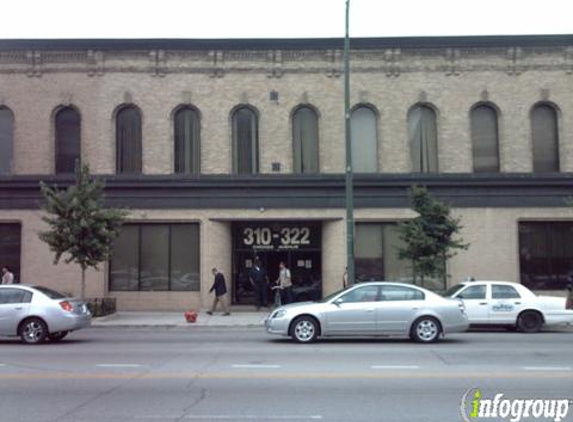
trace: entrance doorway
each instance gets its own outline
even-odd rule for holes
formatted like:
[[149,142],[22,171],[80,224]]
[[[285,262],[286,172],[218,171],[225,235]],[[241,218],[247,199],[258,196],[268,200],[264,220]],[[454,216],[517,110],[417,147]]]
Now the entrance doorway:
[[[316,300],[322,298],[322,287],[321,236],[321,223],[275,222],[265,222],[242,222],[233,224],[233,267],[232,300],[233,304],[254,304],[254,292],[249,280],[249,275],[256,257],[260,259],[263,267],[267,272],[271,287],[279,276],[279,263],[283,261],[291,273],[293,300],[298,301]],[[269,303],[273,303],[271,288],[268,289]]]

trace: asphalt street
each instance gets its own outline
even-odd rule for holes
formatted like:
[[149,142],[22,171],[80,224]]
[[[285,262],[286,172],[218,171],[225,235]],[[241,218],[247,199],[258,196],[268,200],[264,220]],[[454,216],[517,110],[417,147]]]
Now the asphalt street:
[[[0,422],[104,422],[249,421],[427,421],[446,422],[462,420],[460,405],[465,392],[478,387],[485,397],[501,393],[508,398],[573,398],[573,330],[552,331],[529,335],[503,331],[475,332],[451,335],[439,343],[427,345],[413,343],[405,339],[329,340],[301,346],[282,338],[269,336],[260,328],[91,328],[74,333],[61,343],[27,347],[16,340],[0,341]],[[573,421],[573,405],[564,420]]]

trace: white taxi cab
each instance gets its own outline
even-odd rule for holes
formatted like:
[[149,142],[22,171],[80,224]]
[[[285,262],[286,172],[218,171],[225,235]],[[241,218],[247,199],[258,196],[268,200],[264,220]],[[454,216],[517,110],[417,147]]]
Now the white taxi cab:
[[466,281],[452,287],[444,293],[444,297],[455,298],[463,301],[470,324],[475,325],[501,325],[516,328],[523,332],[537,332],[544,326],[564,324],[573,324],[573,301],[569,292],[569,298],[563,297],[538,296],[522,284],[503,281]]

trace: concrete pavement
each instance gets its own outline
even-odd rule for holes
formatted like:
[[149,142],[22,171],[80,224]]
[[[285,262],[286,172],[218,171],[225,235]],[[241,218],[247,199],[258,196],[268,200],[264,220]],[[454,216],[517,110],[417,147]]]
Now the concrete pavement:
[[217,312],[212,315],[208,315],[204,310],[198,312],[198,317],[195,323],[190,323],[186,322],[183,311],[179,312],[147,312],[121,311],[114,314],[103,317],[94,318],[92,322],[92,327],[187,327],[248,327],[263,326],[270,309],[262,312],[248,311],[241,311],[231,312],[231,315],[223,316],[221,312]]

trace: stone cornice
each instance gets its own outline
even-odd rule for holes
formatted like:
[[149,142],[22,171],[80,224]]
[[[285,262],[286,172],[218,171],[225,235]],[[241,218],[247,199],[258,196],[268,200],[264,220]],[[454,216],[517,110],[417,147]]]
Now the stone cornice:
[[[343,71],[343,50],[339,39],[319,40],[0,40],[0,74],[24,74],[30,77],[38,77],[50,73],[84,73],[89,76],[101,76],[107,73],[134,73],[162,77],[172,74],[205,74],[218,79],[228,73],[262,73],[271,78],[279,78],[286,74],[322,73],[329,77],[340,77]],[[353,39],[351,46],[351,71],[359,73],[380,73],[389,77],[397,77],[405,73],[441,73],[451,76],[484,71],[498,71],[514,76],[531,71],[554,71],[573,74],[573,36],[502,37],[464,37],[384,39]]]

